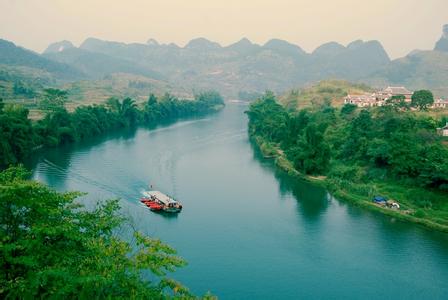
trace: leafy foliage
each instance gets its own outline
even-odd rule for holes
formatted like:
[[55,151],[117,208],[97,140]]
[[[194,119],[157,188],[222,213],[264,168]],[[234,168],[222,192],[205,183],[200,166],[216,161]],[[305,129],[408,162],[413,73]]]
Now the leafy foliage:
[[422,110],[426,110],[428,107],[434,103],[434,98],[432,92],[428,90],[418,90],[420,91],[415,91],[412,96],[412,100],[411,105],[417,107]]
[[63,107],[68,92],[55,89],[46,89],[41,105],[46,108],[46,117],[33,125],[28,118],[28,110],[18,106],[7,106],[2,110],[3,102],[1,102],[0,113],[0,168],[20,162],[31,152],[33,148],[41,145],[54,146],[78,141],[117,129],[133,126],[155,124],[163,120],[187,117],[214,112],[223,105],[223,100],[217,92],[205,92],[197,94],[194,100],[181,100],[169,94],[165,95],[159,99],[152,93],[142,107],[138,107],[133,99],[127,98],[120,100],[116,98],[109,98],[105,105],[93,105],[77,107],[74,112],[70,113]]
[[41,109],[45,110],[46,111],[51,111],[60,110],[64,108],[64,105],[67,100],[68,95],[67,91],[52,88],[48,88],[44,90],[44,93],[42,101],[41,99],[40,105]]
[[[277,144],[293,163],[296,169],[307,174],[336,176],[345,180],[346,171],[342,172],[343,167],[349,170],[361,170],[350,174],[359,174],[351,178],[356,181],[377,180],[378,176],[413,184],[427,188],[438,188],[443,191],[448,182],[448,150],[436,130],[441,121],[405,110],[397,110],[389,105],[370,110],[360,110],[352,106],[345,106],[338,110],[326,105],[298,111],[289,112],[275,101],[273,94],[267,94],[259,100],[251,104],[248,114],[249,118],[249,129],[252,136],[260,137],[266,141]],[[396,100],[400,103],[402,99],[398,97]]]
[[28,87],[27,85],[20,81],[15,81],[13,87],[13,91],[14,95],[19,96],[23,96],[27,98],[31,98],[35,97],[36,93],[32,87]]
[[[59,193],[37,182],[26,180],[27,172],[22,168],[11,168],[0,173],[0,262],[2,271],[0,275],[0,298],[78,298],[159,299],[174,298],[189,299],[194,298],[185,287],[166,277],[167,272],[171,272],[186,264],[184,260],[176,256],[175,250],[158,240],[146,236],[138,232],[134,233],[135,244],[125,242],[114,234],[124,223],[124,218],[120,216],[118,201],[114,200],[99,203],[95,209],[88,211],[75,201],[79,193]],[[142,271],[151,273],[151,280],[144,279]]]
[[408,104],[405,100],[406,99],[404,95],[393,95],[393,96],[387,99],[386,101],[386,105],[389,105],[393,107],[394,109],[399,110],[404,110],[409,109],[409,105]]
[[0,166],[17,163],[23,159],[30,151],[34,144],[36,138],[34,132],[33,127],[28,117],[28,110],[19,106],[7,106],[3,109],[3,102],[0,101]]

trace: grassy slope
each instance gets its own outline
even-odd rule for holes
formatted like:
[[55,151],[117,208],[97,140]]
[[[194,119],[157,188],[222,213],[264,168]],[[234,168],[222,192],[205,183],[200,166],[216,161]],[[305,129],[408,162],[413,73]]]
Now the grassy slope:
[[[110,97],[116,97],[120,98],[131,97],[139,103],[147,100],[150,93],[160,95],[166,92],[169,92],[181,98],[187,98],[191,97],[191,91],[172,86],[166,82],[142,76],[123,73],[117,73],[109,75],[99,80],[84,80],[65,83],[61,85],[50,73],[36,69],[24,67],[13,67],[4,65],[0,65],[0,97],[9,103],[18,103],[27,107],[30,111],[30,118],[34,120],[42,118],[42,113],[38,108],[36,104],[40,94],[45,87],[53,87],[66,90],[70,93],[66,106],[69,111],[73,111],[78,106],[96,104],[102,103]],[[29,99],[13,94],[13,86],[16,81],[24,83],[25,85],[34,89],[38,95],[35,99]]]
[[14,94],[13,90],[14,82],[19,82],[27,87],[32,89],[38,91],[45,85],[52,85],[55,81],[52,75],[48,72],[33,68],[18,66],[12,66],[4,65],[0,64],[0,96],[6,101],[21,100],[29,100]]
[[335,107],[339,107],[343,105],[343,98],[348,94],[359,94],[367,92],[373,92],[373,89],[366,85],[362,84],[356,84],[341,80],[328,80],[324,81],[321,81],[315,85],[296,90],[292,90],[278,99],[286,107],[292,109],[301,109],[306,107],[310,107],[314,105],[320,105],[329,102]]
[[[181,97],[187,97],[188,94],[186,90],[176,88],[163,81],[153,79],[142,76],[122,73],[117,73],[115,74],[109,75],[100,80],[80,81],[66,84],[60,87],[69,91],[69,101],[71,102],[70,107],[75,107],[79,105],[86,105],[103,102],[110,97],[117,97],[119,98],[130,97],[139,102],[146,101],[150,93],[159,94],[169,91],[175,95]],[[133,86],[132,83],[138,83],[140,87]]]

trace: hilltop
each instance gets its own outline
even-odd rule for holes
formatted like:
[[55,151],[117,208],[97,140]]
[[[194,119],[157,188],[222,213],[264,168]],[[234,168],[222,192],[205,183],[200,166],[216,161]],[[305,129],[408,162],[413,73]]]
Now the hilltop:
[[34,52],[15,45],[14,43],[1,39],[0,40],[0,65],[4,65],[12,67],[25,67],[47,72],[61,80],[74,80],[82,78],[84,74],[75,67],[48,59]]
[[321,106],[325,104],[331,104],[332,106],[339,107],[343,105],[343,98],[349,94],[361,94],[367,92],[373,92],[374,89],[364,84],[353,83],[342,80],[324,80],[326,81],[321,81],[313,85],[298,89],[293,89],[279,97],[279,101],[286,107],[290,109],[296,109],[314,106]]

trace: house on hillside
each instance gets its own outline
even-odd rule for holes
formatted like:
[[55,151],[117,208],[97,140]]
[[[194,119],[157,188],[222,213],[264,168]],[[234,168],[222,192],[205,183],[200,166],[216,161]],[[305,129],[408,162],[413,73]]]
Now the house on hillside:
[[369,107],[378,106],[378,104],[375,97],[375,94],[365,93],[366,94],[348,95],[345,97],[344,102],[346,104],[351,104],[355,105],[359,107]]
[[446,137],[448,137],[448,122],[446,122],[446,125],[444,127],[440,128],[437,129],[440,135]]
[[440,99],[436,99],[435,98],[434,103],[431,107],[431,108],[440,109],[444,109],[448,108],[448,99],[444,99],[438,98]]
[[392,97],[395,96],[403,95],[405,98],[405,102],[410,103],[413,93],[404,87],[403,86],[399,87],[392,87],[388,87],[375,93],[376,95],[377,101],[383,101],[383,102]]
[[368,93],[353,95],[348,95],[344,100],[344,104],[353,104],[359,107],[367,107],[382,106],[386,104],[386,100],[390,99],[391,97],[396,96],[403,95],[405,98],[405,102],[410,103],[413,93],[404,87],[392,87],[388,87],[378,91],[372,94]]

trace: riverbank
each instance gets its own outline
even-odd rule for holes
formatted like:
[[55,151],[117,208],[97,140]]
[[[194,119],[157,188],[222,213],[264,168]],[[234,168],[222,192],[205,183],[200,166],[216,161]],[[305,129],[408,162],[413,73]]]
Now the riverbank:
[[64,105],[64,98],[68,92],[50,89],[48,93],[41,102],[41,107],[46,114],[40,121],[33,121],[29,116],[29,110],[22,106],[16,106],[6,105],[4,109],[0,98],[0,138],[2,142],[0,146],[0,170],[9,166],[20,163],[33,152],[42,147],[55,147],[81,141],[125,128],[131,128],[141,126],[152,126],[170,120],[202,116],[221,110],[225,104],[218,92],[203,92],[196,95],[194,100],[179,99],[168,94],[158,98],[152,94],[148,97],[148,101],[140,105],[130,98],[123,99],[111,98],[101,105],[89,105],[77,107],[73,112],[69,112]]
[[[299,179],[324,187],[336,198],[373,211],[388,215],[397,219],[422,225],[428,228],[444,232],[448,232],[448,219],[445,217],[446,211],[433,211],[435,210],[414,206],[406,197],[406,195],[414,193],[418,194],[423,193],[427,193],[429,198],[434,193],[433,197],[437,198],[441,196],[434,192],[415,187],[410,187],[396,184],[389,182],[380,183],[376,182],[370,182],[369,185],[375,186],[370,190],[374,192],[369,195],[355,191],[359,184],[322,176],[312,176],[304,174],[296,170],[279,146],[264,140],[261,136],[251,137],[252,142],[260,149],[263,156],[267,159],[273,159],[276,166],[290,175]],[[398,202],[401,205],[400,210],[396,210],[379,206],[370,201],[375,193],[376,193]]]

